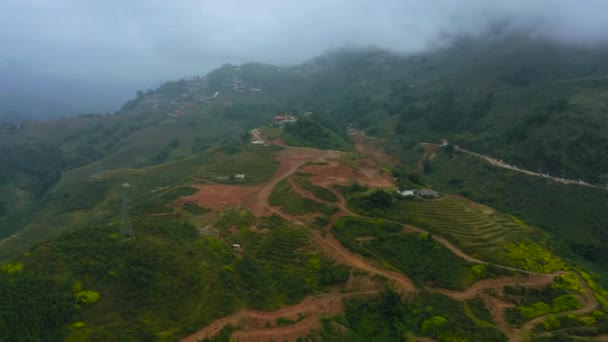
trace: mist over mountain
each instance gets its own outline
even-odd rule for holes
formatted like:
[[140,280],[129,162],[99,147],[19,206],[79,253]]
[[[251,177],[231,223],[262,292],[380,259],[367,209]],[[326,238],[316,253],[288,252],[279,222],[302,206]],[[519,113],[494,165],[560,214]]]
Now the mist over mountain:
[[608,27],[606,0],[436,0],[328,1],[230,0],[142,1],[6,0],[0,4],[0,341],[510,341],[602,341],[608,331]]
[[0,64],[0,115],[43,117],[114,111],[137,90],[144,90],[167,80],[180,78],[187,75],[201,75],[225,63],[239,64],[254,61],[283,65],[297,64],[331,49],[347,46],[362,46],[373,45],[404,53],[413,53],[444,46],[461,37],[518,31],[534,36],[542,36],[564,43],[591,47],[606,40],[608,25],[603,17],[608,5],[603,1],[521,1],[517,0],[483,1],[404,1],[388,0],[377,3],[338,0],[309,2],[296,4],[277,1],[184,1],[177,5],[159,1],[130,1],[119,5],[101,1],[82,3],[72,0],[38,1],[29,2],[7,1],[0,3],[0,43],[3,48]]

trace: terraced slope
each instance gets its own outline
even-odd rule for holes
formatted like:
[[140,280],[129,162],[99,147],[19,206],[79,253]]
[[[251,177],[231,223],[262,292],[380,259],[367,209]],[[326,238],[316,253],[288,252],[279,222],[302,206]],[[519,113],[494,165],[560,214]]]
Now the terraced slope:
[[518,240],[532,232],[531,228],[508,216],[498,213],[491,209],[454,196],[445,196],[437,199],[427,200],[410,200],[400,202],[400,208],[407,213],[407,217],[413,223],[427,227],[446,237],[474,255],[489,255],[504,248],[504,243]]

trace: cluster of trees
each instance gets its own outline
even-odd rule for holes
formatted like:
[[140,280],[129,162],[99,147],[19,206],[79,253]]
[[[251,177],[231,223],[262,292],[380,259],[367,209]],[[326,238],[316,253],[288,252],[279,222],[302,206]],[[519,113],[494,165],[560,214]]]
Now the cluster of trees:
[[27,191],[37,194],[41,194],[60,177],[62,169],[66,166],[66,161],[62,152],[58,147],[48,144],[24,144],[20,145],[0,145],[0,184],[11,182],[17,182],[17,186]]
[[[485,309],[478,310],[479,305],[475,305],[456,301],[441,295],[423,292],[413,300],[406,302],[398,293],[388,290],[375,297],[362,297],[350,299],[346,302],[345,309],[346,313],[343,318],[338,318],[331,322],[327,322],[317,336],[313,336],[313,340],[332,341],[340,340],[347,341],[403,341],[408,340],[408,336],[427,336],[442,341],[470,341],[477,340],[506,341],[506,336],[485,319],[492,319]],[[465,314],[465,309],[468,305],[470,314]]]
[[[200,239],[194,227],[172,216],[149,218],[134,218],[133,225],[137,233],[134,239],[121,240],[117,227],[103,226],[78,229],[34,248],[19,259],[23,267],[6,266],[0,270],[0,336],[12,341],[33,340],[61,340],[72,334],[85,334],[84,338],[110,340],[124,339],[147,340],[159,332],[174,329],[175,339],[240,308],[274,310],[284,305],[298,302],[307,295],[346,280],[349,274],[348,269],[336,265],[315,255],[296,253],[296,249],[307,243],[306,236],[286,227],[284,221],[267,221],[274,227],[269,234],[253,234],[258,241],[253,245],[267,246],[259,252],[249,244],[240,257],[227,242],[211,237]],[[219,226],[250,225],[238,222],[249,217],[238,213],[218,221]]]

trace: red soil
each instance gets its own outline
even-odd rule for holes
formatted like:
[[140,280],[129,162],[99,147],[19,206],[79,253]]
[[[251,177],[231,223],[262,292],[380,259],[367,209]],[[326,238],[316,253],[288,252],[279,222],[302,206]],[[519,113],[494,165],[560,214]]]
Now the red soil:
[[428,160],[435,152],[436,154],[437,146],[436,144],[425,143],[425,151],[419,160],[419,161],[416,168],[418,173],[423,174],[424,172],[424,161]]
[[189,201],[193,201],[204,207],[217,210],[227,207],[242,206],[253,213],[256,216],[264,216],[270,214],[270,210],[267,204],[267,199],[275,185],[281,180],[293,173],[303,164],[309,161],[318,162],[326,162],[338,159],[342,152],[334,151],[318,150],[309,148],[293,147],[286,147],[278,153],[277,158],[279,162],[279,167],[269,182],[255,186],[231,185],[222,185],[218,184],[208,185],[198,185],[192,186],[199,190],[196,194],[180,198],[175,203],[182,204]]
[[[252,310],[243,311],[216,321],[199,331],[181,340],[183,342],[192,342],[215,336],[226,325],[238,326],[239,330],[232,333],[231,338],[236,341],[254,341],[258,342],[275,341],[295,341],[306,333],[321,326],[319,319],[322,314],[330,315],[339,313],[343,311],[341,299],[356,295],[368,295],[377,293],[377,290],[341,294],[337,291],[316,297],[310,296],[305,298],[301,303],[271,312],[256,311]],[[277,317],[297,321],[295,324],[284,326],[277,326],[276,321]],[[301,316],[306,317],[299,321]]]
[[177,204],[183,204],[187,202],[195,202],[201,206],[209,209],[218,210],[227,207],[241,206],[244,202],[254,194],[259,191],[260,187],[258,186],[221,185],[194,185],[193,187],[199,190],[196,194],[189,196],[183,197],[177,200]]
[[395,157],[385,153],[382,145],[382,141],[374,138],[368,137],[364,135],[360,134],[352,134],[351,137],[355,146],[356,150],[360,153],[371,157],[377,161],[382,164],[386,164],[390,166],[394,165],[397,160]]
[[356,170],[341,162],[335,162],[328,165],[309,165],[302,168],[302,172],[313,174],[310,178],[311,183],[316,185],[327,186],[336,184],[345,186],[353,182],[372,187],[388,187],[393,185],[393,180],[390,174],[380,171],[377,165],[372,166],[367,162],[363,162],[364,164]]

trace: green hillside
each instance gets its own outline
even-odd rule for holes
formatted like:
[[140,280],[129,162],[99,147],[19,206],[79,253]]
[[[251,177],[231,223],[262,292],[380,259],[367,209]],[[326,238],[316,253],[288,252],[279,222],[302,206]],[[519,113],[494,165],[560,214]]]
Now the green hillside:
[[[227,320],[216,339],[223,340],[240,331],[269,337],[272,329],[294,329],[304,341],[411,341],[421,337],[445,341],[505,340],[512,338],[583,340],[608,332],[608,187],[608,75],[608,47],[580,48],[515,34],[461,39],[452,45],[409,56],[375,48],[335,50],[296,66],[280,67],[258,63],[223,66],[207,74],[164,83],[155,90],[140,92],[117,113],[2,126],[0,133],[0,341],[178,340],[222,319]],[[587,182],[589,186],[568,184],[499,167],[457,149],[456,145],[534,172]],[[349,140],[353,129],[362,130],[396,159],[393,164]],[[394,190],[431,188],[440,192],[438,198],[404,198]],[[380,170],[394,172],[385,189],[360,185]],[[122,214],[127,203],[135,236],[122,237]],[[298,122],[277,123],[274,116],[292,114]],[[303,173],[302,165],[318,170]]]

